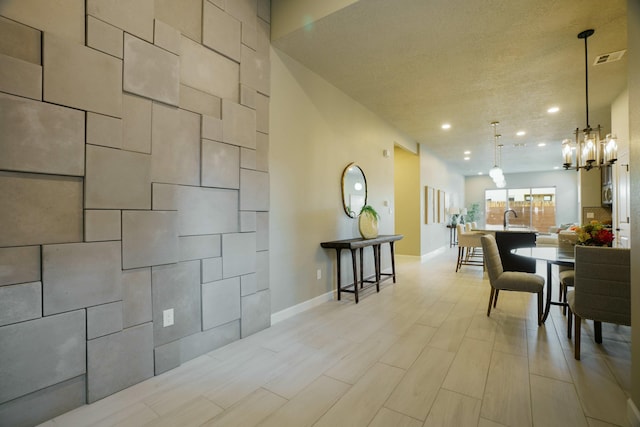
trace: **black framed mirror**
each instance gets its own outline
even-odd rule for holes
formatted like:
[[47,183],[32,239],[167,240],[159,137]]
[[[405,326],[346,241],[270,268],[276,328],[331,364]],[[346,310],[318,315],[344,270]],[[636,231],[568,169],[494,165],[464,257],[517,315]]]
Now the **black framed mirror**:
[[365,174],[361,168],[355,163],[351,163],[343,170],[342,181],[342,194],[344,211],[349,217],[354,218],[358,216],[362,208],[367,202],[367,186]]

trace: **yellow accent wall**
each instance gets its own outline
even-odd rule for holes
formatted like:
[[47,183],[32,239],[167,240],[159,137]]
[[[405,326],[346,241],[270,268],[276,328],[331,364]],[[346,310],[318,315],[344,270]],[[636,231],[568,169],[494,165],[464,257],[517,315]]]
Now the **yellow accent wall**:
[[396,254],[420,256],[420,160],[419,155],[410,152],[400,147],[394,146],[394,203],[396,208],[395,215],[395,233],[404,235],[404,239],[396,243]]

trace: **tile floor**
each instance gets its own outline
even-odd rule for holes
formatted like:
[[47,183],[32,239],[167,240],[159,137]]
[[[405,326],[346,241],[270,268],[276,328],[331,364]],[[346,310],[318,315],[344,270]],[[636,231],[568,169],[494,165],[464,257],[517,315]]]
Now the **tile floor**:
[[630,328],[603,324],[603,345],[595,345],[590,321],[583,330],[582,361],[573,359],[572,344],[566,337],[566,319],[556,306],[542,328],[535,324],[535,301],[528,293],[502,292],[497,306],[489,319],[486,315],[489,287],[480,267],[465,266],[455,274],[455,247],[421,264],[415,257],[397,257],[398,280],[395,285],[386,280],[379,295],[370,289],[357,306],[349,293],[340,302],[332,301],[277,324],[264,331],[193,360],[176,369],[42,424],[47,427],[106,426],[387,426],[626,426],[626,401],[630,384]]

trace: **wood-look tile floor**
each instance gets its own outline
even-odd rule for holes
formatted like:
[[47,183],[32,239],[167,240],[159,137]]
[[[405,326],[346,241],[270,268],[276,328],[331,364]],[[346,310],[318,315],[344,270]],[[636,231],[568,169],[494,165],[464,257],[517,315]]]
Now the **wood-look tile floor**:
[[[555,306],[543,327],[537,327],[535,299],[529,294],[503,291],[489,319],[486,314],[490,286],[480,267],[465,266],[455,274],[455,248],[423,262],[414,257],[397,257],[397,284],[385,280],[380,293],[368,289],[357,306],[349,293],[340,301],[332,301],[281,322],[264,331],[193,360],[176,369],[44,423],[46,427],[104,426],[417,426],[626,426],[626,402],[630,385],[630,328],[603,324],[603,345],[594,344],[592,322],[583,325],[582,361],[573,359],[572,342],[566,338],[566,319]],[[544,264],[538,270],[545,276]]]

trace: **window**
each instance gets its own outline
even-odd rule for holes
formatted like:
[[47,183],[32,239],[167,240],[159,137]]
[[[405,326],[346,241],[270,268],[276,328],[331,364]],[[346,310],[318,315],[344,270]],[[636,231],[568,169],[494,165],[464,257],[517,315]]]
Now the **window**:
[[530,227],[542,231],[547,231],[552,226],[556,225],[555,214],[555,195],[556,191],[555,187],[546,187],[542,188],[525,188],[503,189],[494,189],[485,191],[485,202],[486,224],[490,225],[503,226],[504,212],[509,209],[513,209],[517,213],[517,218],[512,214],[509,215],[509,224],[513,226]]

